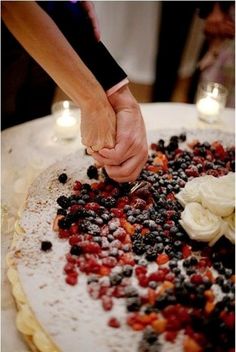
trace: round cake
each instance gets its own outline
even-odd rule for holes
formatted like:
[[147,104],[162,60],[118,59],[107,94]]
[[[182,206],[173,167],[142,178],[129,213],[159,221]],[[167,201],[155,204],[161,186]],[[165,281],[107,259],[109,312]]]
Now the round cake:
[[[70,155],[43,172],[30,187],[24,210],[16,226],[12,246],[7,258],[8,274],[18,311],[16,325],[33,351],[48,352],[56,351],[71,352],[137,352],[174,351],[178,352],[225,351],[234,351],[234,238],[232,234],[234,229],[234,176],[235,156],[233,135],[211,130],[180,131],[176,130],[162,130],[148,135],[151,142],[149,158],[136,183],[119,184],[110,179],[103,169],[96,169],[91,158],[82,151]],[[194,187],[194,193],[189,196],[188,190]]]

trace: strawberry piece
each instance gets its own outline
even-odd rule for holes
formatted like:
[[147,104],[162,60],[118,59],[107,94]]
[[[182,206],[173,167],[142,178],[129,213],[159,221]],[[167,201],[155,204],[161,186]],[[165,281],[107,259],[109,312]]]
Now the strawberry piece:
[[184,244],[182,248],[182,252],[183,258],[186,258],[190,256],[192,252],[191,247],[186,244]]
[[163,254],[159,254],[157,258],[157,263],[158,265],[162,265],[168,262],[169,260],[169,256],[165,253],[161,253]]

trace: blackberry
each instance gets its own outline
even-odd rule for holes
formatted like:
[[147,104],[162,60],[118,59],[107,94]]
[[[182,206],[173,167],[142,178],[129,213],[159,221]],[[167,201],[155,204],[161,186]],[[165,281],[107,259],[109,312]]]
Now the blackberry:
[[87,176],[91,179],[98,179],[98,172],[97,168],[93,165],[90,165],[87,170]]
[[61,208],[57,209],[57,215],[61,215],[66,216],[67,215],[67,211],[64,209]]
[[65,184],[66,183],[68,178],[66,173],[63,173],[59,175],[58,179],[60,183]]
[[82,189],[81,193],[83,193],[84,191],[85,194],[91,191],[91,187],[90,184],[86,183],[82,185]]
[[101,198],[100,200],[100,204],[108,208],[110,208],[115,207],[116,201],[116,199],[112,197],[109,197],[105,198]]
[[148,261],[152,261],[156,260],[157,254],[157,250],[156,252],[155,248],[150,247],[146,252],[146,256],[145,257]]
[[196,257],[191,257],[189,258],[190,264],[190,265],[194,266],[197,265],[198,261]]
[[70,205],[70,200],[65,196],[60,196],[57,200],[58,205],[62,208],[65,209],[67,209]]
[[44,251],[49,251],[52,247],[52,243],[49,241],[42,241],[41,244],[41,250]]
[[132,248],[135,254],[140,255],[142,255],[145,251],[145,247],[141,241],[134,241],[133,244]]
[[62,229],[69,229],[71,225],[71,222],[69,221],[65,218],[61,219],[59,219],[58,224],[59,228]]
[[73,255],[79,256],[79,255],[83,253],[83,249],[78,245],[73,245],[70,250],[70,254]]
[[150,233],[146,234],[143,239],[143,242],[148,245],[154,245],[156,241],[156,238],[155,233],[154,235],[151,231]]
[[162,295],[158,297],[155,302],[155,307],[159,309],[160,310],[164,309],[168,304],[166,295]]

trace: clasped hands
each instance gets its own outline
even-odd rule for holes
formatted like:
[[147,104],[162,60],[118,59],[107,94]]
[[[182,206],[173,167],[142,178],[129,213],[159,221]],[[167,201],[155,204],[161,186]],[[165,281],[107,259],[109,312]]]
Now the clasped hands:
[[86,146],[89,154],[91,154],[98,165],[104,167],[109,177],[118,182],[126,182],[135,181],[139,175],[143,167],[147,160],[148,152],[146,133],[144,123],[138,103],[132,95],[127,85],[125,85],[106,99],[109,100],[99,102],[100,106],[94,108],[90,111],[82,111],[81,130],[82,143]]

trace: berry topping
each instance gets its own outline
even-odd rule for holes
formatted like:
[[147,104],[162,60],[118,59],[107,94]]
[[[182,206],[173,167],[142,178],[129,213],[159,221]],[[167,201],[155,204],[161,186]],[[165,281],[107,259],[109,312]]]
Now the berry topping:
[[66,173],[63,173],[59,175],[58,179],[60,183],[65,184],[66,183],[68,178]]
[[91,179],[98,179],[98,171],[96,167],[92,165],[88,167],[87,172],[87,176]]
[[42,241],[41,244],[41,250],[44,251],[49,251],[52,247],[52,243],[49,241]]

